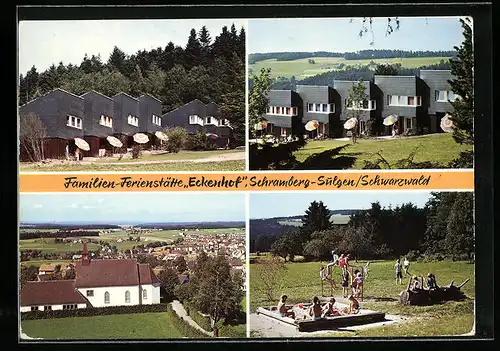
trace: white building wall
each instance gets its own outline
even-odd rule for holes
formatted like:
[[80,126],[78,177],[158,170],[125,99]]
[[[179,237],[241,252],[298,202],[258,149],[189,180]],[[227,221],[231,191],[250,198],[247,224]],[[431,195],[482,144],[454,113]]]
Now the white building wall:
[[[21,312],[27,312],[31,311],[31,306],[21,306],[20,309]],[[52,310],[63,310],[63,304],[59,305],[52,305]],[[77,304],[77,309],[86,308],[86,304],[84,303],[80,303],[82,304]],[[40,311],[44,311],[44,305],[40,305],[42,306],[38,306]]]
[[151,284],[144,284],[146,285],[141,285],[141,288],[147,292],[147,299],[142,299],[142,304],[146,305],[149,304],[156,304],[160,303],[160,287],[155,287]]
[[[104,287],[82,288],[78,288],[82,295],[86,297],[89,301],[93,307],[105,307],[127,305],[140,305],[139,294],[139,286],[121,286],[119,287]],[[130,292],[130,303],[125,303],[125,294],[126,290]],[[110,297],[109,304],[105,304],[105,292],[109,292]],[[93,290],[94,292],[92,297],[87,296],[87,290]]]

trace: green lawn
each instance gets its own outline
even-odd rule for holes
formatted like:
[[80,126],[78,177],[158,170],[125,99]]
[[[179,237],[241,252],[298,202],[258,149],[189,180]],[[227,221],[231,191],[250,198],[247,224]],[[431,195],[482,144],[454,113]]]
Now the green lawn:
[[37,337],[47,339],[149,339],[182,338],[183,336],[180,331],[175,328],[168,313],[161,313],[124,314],[116,315],[46,319],[38,320],[28,320],[22,321],[22,332],[31,337]]
[[45,165],[31,164],[20,163],[20,172],[111,172],[118,171],[127,172],[131,171],[150,172],[172,172],[177,171],[181,172],[196,171],[200,172],[211,171],[241,171],[245,170],[245,160],[229,160],[231,161],[197,163],[189,162],[162,163],[144,164],[134,164],[112,165],[102,163],[80,164],[57,164]]
[[73,261],[71,260],[31,260],[27,261],[23,261],[20,263],[22,267],[23,266],[33,266],[38,268],[43,264],[51,264],[56,265],[60,264],[63,265],[71,263],[73,263]]
[[187,151],[183,150],[177,153],[152,154],[143,155],[137,159],[125,158],[121,160],[105,158],[98,159],[95,163],[126,162],[155,161],[176,160],[191,160],[200,159],[227,154],[241,152],[245,152],[241,150],[232,149],[234,150],[221,150],[199,151]]
[[[50,253],[61,253],[81,251],[84,246],[80,243],[73,243],[69,244],[59,243],[55,244],[53,238],[44,239],[40,238],[35,239],[28,239],[19,241],[19,246],[21,251],[30,249],[31,250],[39,250],[43,252]],[[92,243],[88,243],[87,246],[89,250],[94,250],[99,249],[100,245]],[[92,238],[96,239],[99,237],[94,237]]]
[[[287,61],[278,61],[275,59],[263,60],[249,65],[249,69],[255,74],[259,72],[261,68],[271,68],[271,73],[274,78],[279,76],[289,78],[293,76],[298,80],[313,76],[334,70],[340,70],[338,65],[342,64],[352,66],[362,66],[367,65],[372,61],[378,64],[386,63],[391,64],[400,63],[405,68],[413,68],[440,63],[441,60],[449,61],[449,57],[426,57],[404,58],[367,59],[357,60],[346,60],[341,57],[313,57]],[[315,60],[315,64],[308,63],[309,58]]]
[[[467,262],[444,261],[424,263],[412,262],[409,269],[412,274],[425,275],[432,271],[436,276],[438,285],[447,286],[453,279],[457,285],[470,278],[469,282],[461,289],[469,299],[459,302],[448,302],[441,305],[427,306],[406,306],[399,303],[398,298],[400,292],[406,289],[409,278],[405,278],[403,285],[396,284],[394,277],[394,261],[372,261],[368,278],[365,279],[364,292],[364,301],[360,302],[361,307],[412,318],[408,322],[367,329],[353,333],[341,333],[333,332],[328,336],[408,336],[419,335],[423,336],[456,335],[467,333],[471,331],[474,320],[474,304],[475,290],[474,265]],[[290,303],[295,303],[311,301],[314,296],[321,296],[321,281],[318,274],[320,266],[326,262],[309,262],[305,263],[286,263],[287,270],[284,274],[282,281],[274,294],[276,299],[282,294],[287,294]],[[259,306],[275,305],[277,301],[268,301],[262,291],[263,286],[260,276],[260,272],[265,266],[259,263],[252,263],[250,267],[250,309],[253,313]],[[340,286],[340,271],[337,267],[334,272],[334,279],[339,286],[339,290],[334,291],[334,296],[341,296],[342,292]],[[325,285],[324,292],[325,296],[330,294],[329,289]],[[362,266],[366,263],[361,261],[352,265]],[[261,256],[257,260],[266,259]]]
[[460,152],[465,151],[472,150],[472,145],[461,145],[455,142],[450,134],[445,133],[414,136],[391,139],[358,139],[357,143],[353,144],[351,140],[333,140],[311,141],[307,143],[305,147],[293,153],[299,161],[303,161],[308,157],[315,153],[319,153],[324,151],[348,144],[349,146],[340,153],[343,155],[350,155],[357,158],[353,168],[360,169],[363,167],[363,160],[369,160],[374,161],[378,156],[374,154],[379,151],[385,159],[392,163],[400,159],[405,158],[413,151],[415,147],[420,146],[413,161],[416,162],[429,161],[441,163],[445,169],[448,163],[459,156]]

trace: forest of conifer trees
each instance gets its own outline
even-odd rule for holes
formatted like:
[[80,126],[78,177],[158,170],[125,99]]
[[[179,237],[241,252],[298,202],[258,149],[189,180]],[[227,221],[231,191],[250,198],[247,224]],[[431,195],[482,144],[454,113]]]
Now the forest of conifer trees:
[[130,55],[115,46],[108,60],[104,62],[100,55],[85,55],[80,65],[59,63],[51,65],[47,70],[39,73],[34,65],[26,74],[20,74],[19,91],[19,104],[22,105],[56,88],[61,88],[78,96],[92,89],[110,97],[122,91],[135,97],[143,93],[151,94],[163,102],[163,114],[195,99],[199,99],[205,103],[214,102],[220,106],[222,115],[233,125],[236,139],[244,139],[245,100],[245,31],[243,27],[238,31],[234,24],[229,28],[225,25],[219,34],[213,38],[205,26],[198,30],[191,28],[185,47],[177,46],[170,42],[164,47],[159,47],[150,51],[140,50]]

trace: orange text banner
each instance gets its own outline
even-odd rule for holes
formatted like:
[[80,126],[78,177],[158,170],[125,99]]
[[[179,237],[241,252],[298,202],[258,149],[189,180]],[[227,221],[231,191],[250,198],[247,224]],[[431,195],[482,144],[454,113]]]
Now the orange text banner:
[[460,171],[446,171],[372,172],[347,172],[337,173],[333,172],[313,173],[277,172],[205,173],[188,174],[182,173],[161,174],[157,173],[115,173],[85,174],[25,173],[20,175],[20,192],[83,192],[144,191],[264,191],[331,190],[474,190],[474,175],[472,170]]

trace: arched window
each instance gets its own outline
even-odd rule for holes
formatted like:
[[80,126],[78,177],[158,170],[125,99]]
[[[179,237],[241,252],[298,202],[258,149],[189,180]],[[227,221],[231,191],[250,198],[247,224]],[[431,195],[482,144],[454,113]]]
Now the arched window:
[[126,303],[130,303],[130,293],[131,292],[127,291],[125,293],[125,301]]
[[104,300],[105,304],[109,304],[110,302],[110,296],[109,292],[106,291],[104,295]]

